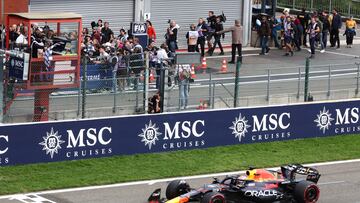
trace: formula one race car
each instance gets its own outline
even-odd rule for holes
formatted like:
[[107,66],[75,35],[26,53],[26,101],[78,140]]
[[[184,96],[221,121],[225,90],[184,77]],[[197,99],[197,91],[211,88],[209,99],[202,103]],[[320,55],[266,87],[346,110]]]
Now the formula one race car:
[[316,169],[296,164],[291,164],[282,167],[277,171],[262,169],[255,169],[251,168],[246,171],[246,175],[226,176],[221,182],[215,177],[212,184],[206,184],[202,187],[198,189],[192,189],[186,181],[182,180],[174,180],[169,183],[166,190],[166,199],[161,197],[161,189],[155,190],[148,199],[148,203],[184,203],[189,202],[212,203],[286,203],[315,203],[319,199],[320,191],[317,183],[321,175]]

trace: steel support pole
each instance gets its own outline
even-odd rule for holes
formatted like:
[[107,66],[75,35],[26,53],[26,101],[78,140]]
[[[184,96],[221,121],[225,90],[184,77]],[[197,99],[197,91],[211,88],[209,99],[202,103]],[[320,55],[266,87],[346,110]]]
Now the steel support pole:
[[309,94],[308,96],[309,82],[309,73],[310,59],[308,58],[306,58],[305,73],[305,80],[304,95],[304,102],[307,102],[308,100],[308,98]]
[[209,103],[209,107],[212,103],[212,99],[211,99],[213,95],[212,94],[212,74],[210,70],[209,75],[209,101],[208,99]]
[[83,65],[82,69],[83,67],[82,84],[82,114],[81,118],[83,118],[83,120],[86,116],[86,97],[87,81],[87,56],[83,56]]
[[2,54],[1,52],[0,57],[0,96],[1,100],[0,117],[0,123],[3,123],[4,119],[4,115],[3,117],[4,112],[3,111],[5,102],[4,97],[4,82],[3,77],[4,73],[3,72],[4,68],[4,64],[5,54]]
[[299,66],[298,70],[299,74],[298,75],[298,86],[297,90],[298,88],[297,93],[297,99],[301,98],[300,97],[300,93],[301,83],[301,69]]
[[266,101],[268,101],[269,103],[270,97],[270,89],[271,75],[271,71],[269,68],[267,71],[267,88]]
[[357,74],[356,83],[356,87],[355,94],[358,95],[359,93],[359,87],[360,73],[360,63],[356,63],[357,65]]
[[235,108],[238,107],[238,103],[239,91],[239,80],[240,70],[241,66],[242,56],[238,56],[237,59],[236,69],[235,76],[235,82],[234,99],[234,106]]
[[143,93],[144,99],[144,111],[146,115],[148,112],[148,106],[149,90],[149,53],[146,53],[145,60],[146,58],[145,64],[146,62],[144,81],[144,95]]
[[117,91],[117,77],[116,79],[117,69],[116,71],[114,67],[112,76],[113,90],[113,114],[117,113],[116,112],[117,100],[116,101]]
[[327,95],[329,98],[331,91],[331,65],[329,65],[328,70],[328,88]]

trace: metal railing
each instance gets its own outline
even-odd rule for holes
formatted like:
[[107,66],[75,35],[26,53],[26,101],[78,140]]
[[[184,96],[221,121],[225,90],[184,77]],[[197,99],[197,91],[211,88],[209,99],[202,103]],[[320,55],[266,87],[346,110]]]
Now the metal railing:
[[349,16],[351,15],[355,17],[360,18],[360,2],[356,2],[351,0],[278,0],[277,2],[279,7],[283,7],[300,10],[305,7],[308,10],[327,10],[331,12],[333,8],[337,9],[341,15],[345,16]]
[[[175,112],[180,110],[180,99],[179,84],[176,78],[175,64],[164,67],[154,66],[147,62],[148,58],[144,56],[140,71],[130,71],[135,67],[127,62],[123,73],[111,63],[95,65],[97,69],[93,70],[89,64],[82,74],[86,73],[79,88],[67,89],[60,89],[52,92],[50,96],[49,120],[76,119],[150,113],[149,109],[152,105],[151,100],[159,91],[160,86],[164,86],[164,94],[161,100],[163,112]],[[275,68],[264,69],[262,74],[244,76],[240,75],[237,87],[239,93],[237,98],[235,92],[235,72],[220,73],[218,69],[210,68],[203,69],[200,64],[195,64],[195,71],[197,78],[190,84],[187,111],[206,109],[233,108],[235,100],[240,107],[304,102],[306,77],[306,66]],[[323,65],[319,66],[309,64],[308,85],[307,93],[314,101],[359,98],[360,61],[355,63]],[[15,89],[11,83],[7,83],[4,94],[6,99],[5,104],[4,122],[10,123],[21,122],[33,122],[34,110],[34,91]],[[163,80],[160,77],[160,68],[164,70]]]

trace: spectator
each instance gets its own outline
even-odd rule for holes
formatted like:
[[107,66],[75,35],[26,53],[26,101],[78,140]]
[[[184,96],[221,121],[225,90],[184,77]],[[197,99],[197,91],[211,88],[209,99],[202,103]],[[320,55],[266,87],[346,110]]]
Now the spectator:
[[188,102],[188,98],[189,94],[190,86],[189,87],[191,76],[191,69],[190,65],[177,65],[176,75],[179,81],[180,100],[180,110],[183,110],[187,108]]
[[307,13],[305,8],[303,8],[301,12],[298,16],[298,20],[299,19],[301,24],[303,28],[303,38],[302,45],[305,47],[307,47],[306,42],[307,44],[307,30],[310,19],[310,15]]
[[271,33],[269,22],[268,23],[267,17],[263,16],[261,21],[261,25],[258,31],[258,32],[260,39],[261,48],[262,48],[260,55],[265,55],[265,53],[268,53],[270,49],[268,46],[268,40]]
[[113,32],[109,27],[109,23],[107,22],[106,22],[105,21],[104,26],[101,30],[101,36],[102,34],[101,43],[102,44],[109,42],[113,36],[114,33]]
[[105,50],[105,47],[104,46],[100,46],[99,51],[99,55],[100,53],[99,57],[100,61],[104,62],[108,61],[108,60],[110,56]]
[[27,35],[27,27],[23,26],[21,27],[20,28],[20,35],[17,37],[15,42],[17,46],[23,46],[28,44]]
[[287,16],[284,22],[284,38],[286,50],[286,52],[284,56],[289,56],[289,55],[293,56],[293,49],[292,45],[294,33],[294,25],[292,21],[290,16]]
[[120,49],[118,53],[118,57],[117,72],[118,80],[117,80],[119,88],[120,92],[121,91],[125,90],[126,85],[127,69],[127,59],[124,55],[124,50],[122,49]]
[[151,22],[152,21],[147,20],[146,22],[147,26],[147,33],[149,41],[149,45],[150,43],[150,42],[154,41],[155,43],[156,39],[156,33],[154,28]]
[[194,52],[196,51],[196,47],[199,34],[198,33],[196,30],[196,28],[195,24],[192,24],[190,27],[190,31],[187,32],[186,36],[188,44],[188,52]]
[[[209,11],[208,14],[207,23],[209,26],[209,32],[213,32],[215,31],[215,27],[217,22],[216,18],[217,18],[215,14],[214,15],[214,11]],[[214,48],[212,46],[211,40],[213,36],[212,34],[208,34],[207,37],[208,46],[208,50],[209,54],[213,54],[210,51]]]
[[314,58],[315,56],[315,45],[316,39],[317,39],[320,32],[320,28],[316,20],[316,17],[312,17],[311,20],[311,22],[308,27],[308,31],[310,44],[311,50],[311,56],[308,58]]
[[95,39],[99,42],[101,42],[101,28],[97,27],[94,27],[92,35],[92,39],[95,40]]
[[98,21],[96,25],[97,28],[98,26],[101,30],[104,26],[103,25],[103,23],[102,19],[98,19]]
[[353,43],[353,39],[356,34],[356,21],[352,19],[354,18],[351,15],[350,17],[346,22],[346,30],[344,34],[345,36],[346,34],[346,38],[347,48],[352,48]]
[[118,38],[122,43],[126,43],[125,42],[128,38],[129,37],[125,30],[126,29],[121,28],[123,29],[120,29],[120,36],[119,34]]
[[281,49],[282,49],[282,47],[279,42],[278,33],[281,29],[281,25],[280,20],[276,19],[277,18],[272,17],[270,22],[271,24],[272,33],[271,35],[274,41],[275,47]]
[[316,15],[315,18],[316,19],[316,23],[317,23],[320,30],[320,31],[316,37],[316,41],[320,43],[320,53],[324,53],[325,51],[325,47],[322,39],[323,37],[322,38],[323,28],[323,24],[318,15]]
[[172,53],[174,54],[178,47],[177,46],[177,39],[178,29],[179,27],[174,20],[171,20],[170,22],[170,26],[171,27],[167,28],[167,32],[166,37],[167,45]]
[[141,53],[142,55],[143,51],[143,48],[140,44],[139,38],[134,38],[134,42],[133,49],[139,49],[139,53]]
[[[236,48],[238,50],[238,54],[241,58],[242,54],[242,47],[243,33],[243,29],[240,23],[240,20],[235,20],[235,25],[222,31],[216,33],[216,34],[220,34],[228,32],[232,32],[232,57],[230,62],[228,63],[233,64],[235,63]],[[241,60],[240,62],[242,62]]]
[[341,29],[342,23],[341,17],[338,13],[336,9],[333,9],[332,23],[331,24],[330,39],[331,47],[335,47],[337,42],[337,48],[340,48],[340,44],[339,31],[340,27]]
[[157,62],[156,75],[157,73],[156,82],[156,88],[159,89],[160,87],[160,81],[161,67],[162,69],[166,62],[166,59],[168,59],[167,48],[167,46],[164,42],[160,47],[159,51],[158,49],[157,52]]
[[160,93],[159,91],[150,99],[149,112],[150,113],[161,113],[161,108],[160,108],[161,106]]
[[9,31],[10,48],[11,49],[13,49],[14,44],[20,33],[17,32],[17,26],[16,24],[12,24],[14,25],[10,26]]
[[297,48],[297,51],[301,51],[301,43],[302,37],[304,30],[302,29],[304,29],[300,22],[300,21],[297,17],[294,21],[294,42]]
[[330,28],[330,24],[329,17],[326,11],[323,11],[322,15],[320,19],[321,20],[323,25],[322,34],[322,39],[321,39],[323,43],[324,47],[323,51],[324,53],[327,46],[327,41]]
[[198,24],[196,30],[198,31],[199,35],[197,43],[197,47],[196,48],[199,53],[199,47],[198,47],[200,44],[200,48],[201,56],[204,57],[205,55],[205,44],[207,35],[209,31],[209,28],[205,22],[202,18],[199,18]]
[[221,51],[219,55],[224,55],[223,46],[222,48],[221,40],[221,36],[225,37],[224,34],[216,34],[216,32],[219,32],[223,30],[224,29],[220,17],[216,17],[216,22],[214,26],[214,32],[215,30],[214,36],[215,42],[214,40],[214,44],[211,50],[209,47],[210,51],[209,49],[209,55],[211,56],[216,48],[216,45],[219,45],[220,51]]

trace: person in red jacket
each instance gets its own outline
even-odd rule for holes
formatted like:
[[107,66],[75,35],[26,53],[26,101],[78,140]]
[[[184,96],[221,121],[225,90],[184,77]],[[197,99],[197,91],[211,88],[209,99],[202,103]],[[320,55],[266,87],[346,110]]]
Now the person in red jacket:
[[147,34],[149,39],[149,43],[157,41],[156,40],[156,33],[154,27],[152,25],[151,21],[148,20],[146,21],[147,25]]

